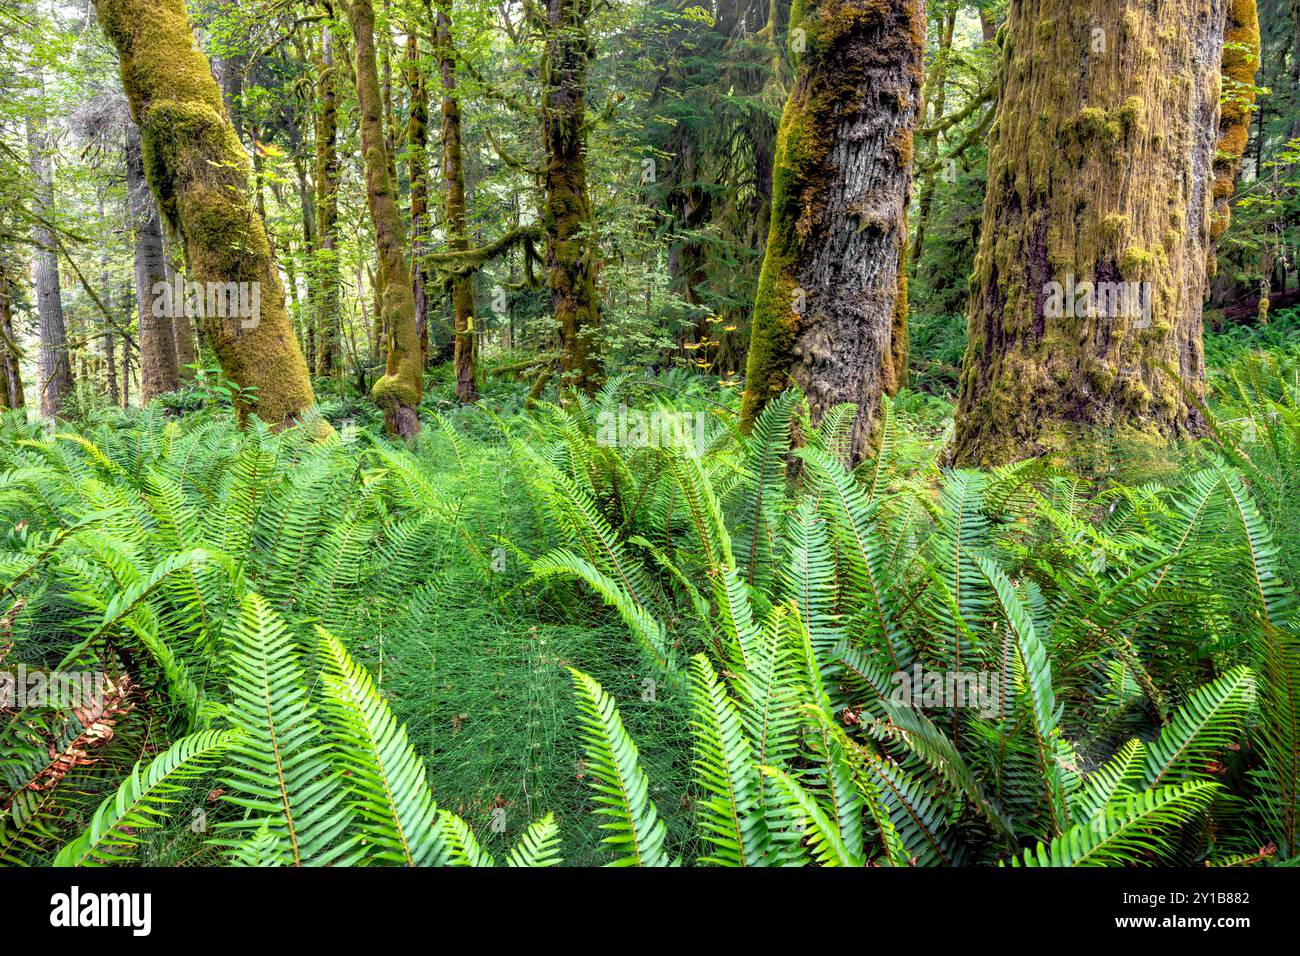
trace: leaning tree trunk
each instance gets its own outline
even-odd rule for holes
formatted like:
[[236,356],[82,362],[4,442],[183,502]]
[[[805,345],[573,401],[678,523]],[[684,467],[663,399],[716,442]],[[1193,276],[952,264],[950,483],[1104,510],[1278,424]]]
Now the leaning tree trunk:
[[347,12],[355,43],[355,71],[368,206],[376,237],[380,310],[386,349],[386,374],[375,382],[371,395],[383,411],[388,434],[409,439],[420,430],[417,408],[421,397],[422,363],[410,274],[405,254],[405,228],[397,203],[385,142],[384,114],[375,55],[374,16],[371,0],[351,0]]
[[46,120],[38,109],[27,117],[27,147],[35,188],[33,207],[38,219],[33,228],[35,279],[39,325],[38,379],[40,415],[48,419],[56,418],[72,388],[72,371],[69,358],[65,320],[61,295],[56,235],[50,225],[54,203],[53,175],[50,158],[50,145]]
[[154,287],[168,288],[160,221],[155,202],[144,173],[139,129],[133,124],[127,124],[125,157],[128,203],[134,236],[134,267],[141,368],[141,402],[146,405],[155,395],[176,390],[180,380],[173,318],[177,304],[171,301],[171,309],[158,307],[162,303]]
[[585,102],[588,66],[595,52],[586,27],[591,13],[591,0],[547,0],[545,42],[541,68],[542,98],[542,136],[545,159],[543,225],[547,240],[546,258],[547,282],[561,339],[562,365],[567,383],[590,392],[598,383],[600,368],[594,338],[599,322],[596,282],[597,250],[593,235],[593,218],[586,177],[586,131]]
[[962,374],[955,451],[959,463],[996,463],[1062,450],[1075,426],[1132,427],[1156,437],[1193,435],[1204,427],[1198,403],[1203,392],[1202,305],[1206,286],[1225,0],[1165,0],[1152,6],[1105,0],[1083,18],[1072,0],[1013,0],[1005,29],[1003,82],[990,135],[987,192],[973,278],[968,344]]
[[[456,92],[455,54],[451,33],[450,0],[440,0],[437,12],[436,40],[443,93],[442,109],[443,168],[445,196],[445,216],[448,234],[447,246],[450,252],[469,251],[462,149],[460,108]],[[454,365],[458,400],[464,404],[477,401],[475,381],[475,275],[471,272],[451,279],[451,292],[454,317]]]
[[205,340],[213,349],[226,375],[241,388],[257,390],[239,402],[240,415],[252,412],[274,426],[290,422],[315,403],[308,374],[285,304],[285,296],[263,221],[255,209],[249,191],[249,162],[232,126],[207,59],[195,41],[183,0],[94,0],[100,23],[119,54],[123,85],[141,134],[145,171],[163,215],[182,238],[193,281],[219,284],[228,291],[233,283],[244,283],[249,306],[257,295],[259,314],[242,317],[205,314],[201,319]]
[[851,402],[859,406],[852,429],[851,454],[855,462],[864,455],[882,393],[894,391],[906,364],[906,220],[914,131],[920,112],[925,24],[922,0],[820,0],[809,5],[790,31],[807,43],[779,128],[770,229],[755,303],[741,425],[750,428],[763,406],[792,380],[806,393],[815,420],[836,404]]

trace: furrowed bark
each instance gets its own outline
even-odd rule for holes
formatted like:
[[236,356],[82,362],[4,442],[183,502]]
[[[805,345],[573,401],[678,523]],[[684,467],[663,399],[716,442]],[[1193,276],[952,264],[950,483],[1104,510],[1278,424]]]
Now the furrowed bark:
[[417,410],[421,395],[422,365],[411,280],[405,252],[405,229],[398,207],[384,137],[384,114],[375,55],[374,12],[370,0],[350,0],[347,13],[355,44],[355,68],[368,205],[376,236],[379,309],[386,352],[386,374],[375,382],[371,396],[383,411],[388,434],[409,439],[421,428]]
[[246,283],[250,306],[254,293],[260,300],[257,316],[202,315],[203,333],[228,378],[244,389],[257,390],[237,405],[241,417],[252,412],[276,427],[294,420],[314,403],[308,372],[285,306],[285,296],[264,225],[250,194],[248,158],[238,140],[206,57],[195,41],[183,0],[95,0],[100,24],[118,52],[122,79],[141,138],[145,172],[164,218],[181,238],[193,280],[205,284]]
[[859,406],[852,430],[851,455],[856,462],[866,453],[881,395],[895,390],[906,365],[906,218],[914,133],[920,114],[925,22],[921,0],[822,0],[809,6],[790,28],[805,31],[806,45],[779,129],[768,243],[757,290],[742,412],[742,427],[750,428],[764,406],[793,380],[807,394],[815,421],[831,407],[849,401]]
[[1108,0],[1082,18],[1070,0],[1013,0],[1005,29],[1003,84],[989,138],[988,184],[972,286],[971,312],[958,411],[955,456],[960,463],[998,463],[1066,449],[1075,426],[1130,427],[1155,439],[1198,434],[1204,425],[1196,403],[1203,391],[1202,308],[1209,250],[1215,141],[1219,128],[1219,66],[1226,0],[1173,0],[1157,9]]

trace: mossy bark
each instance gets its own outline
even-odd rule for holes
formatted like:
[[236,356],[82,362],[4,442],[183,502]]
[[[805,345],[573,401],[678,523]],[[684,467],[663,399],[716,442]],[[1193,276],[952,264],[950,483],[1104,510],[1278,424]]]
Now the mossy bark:
[[128,122],[125,133],[125,161],[128,204],[133,232],[134,272],[141,369],[141,401],[146,404],[157,395],[176,390],[180,382],[180,371],[176,348],[176,332],[173,325],[174,310],[156,308],[155,286],[168,283],[159,213],[144,172],[139,128]]
[[[448,250],[453,253],[469,251],[462,144],[460,107],[456,92],[455,53],[452,40],[451,0],[439,0],[437,8],[436,42],[442,89],[442,129],[445,218]],[[475,380],[475,275],[471,272],[454,277],[450,285],[454,322],[454,366],[458,401],[473,404],[477,399]]]
[[320,51],[317,64],[316,90],[318,107],[315,147],[316,170],[315,189],[315,298],[312,323],[316,333],[316,373],[322,377],[334,374],[339,363],[341,319],[339,267],[337,252],[338,218],[338,192],[341,176],[341,166],[337,150],[338,122],[334,45],[329,20],[322,22]]
[[755,303],[741,424],[748,429],[766,403],[794,380],[808,397],[815,420],[836,404],[857,403],[850,450],[855,461],[865,454],[881,395],[897,388],[906,363],[906,218],[915,128],[920,114],[925,22],[921,0],[821,0],[791,14],[791,34],[807,38],[778,134],[770,227]]
[[[1211,239],[1215,240],[1226,230],[1230,222],[1229,201],[1233,194],[1240,162],[1248,143],[1252,108],[1256,98],[1255,77],[1260,60],[1261,40],[1256,0],[1227,0],[1227,7],[1221,67],[1223,89],[1218,136],[1214,161],[1213,210],[1211,218]],[[1211,248],[1211,275],[1217,269]]]
[[[1064,450],[1076,426],[1131,427],[1157,438],[1198,434],[1204,425],[1196,401],[1203,392],[1202,310],[1210,232],[1212,169],[1219,116],[1219,60],[1223,39],[1225,0],[1169,0],[1155,8],[1122,0],[1106,0],[1085,10],[1072,0],[1013,0],[1005,29],[1001,90],[989,139],[988,182],[972,287],[968,343],[962,374],[955,446],[957,462],[997,463]],[[1128,301],[1115,301],[1114,291],[1131,291]]]
[[591,392],[598,386],[601,368],[595,338],[600,319],[596,283],[598,253],[593,235],[594,223],[586,175],[586,127],[585,104],[588,68],[595,51],[586,26],[591,13],[591,0],[547,0],[545,8],[545,42],[541,66],[542,100],[542,137],[545,156],[543,225],[547,240],[546,255],[547,283],[560,336],[562,353],[561,363],[566,383]]
[[238,408],[241,416],[251,412],[275,426],[290,422],[314,403],[309,375],[285,306],[285,296],[264,224],[249,192],[249,162],[232,125],[206,57],[195,40],[183,0],[95,0],[100,24],[118,52],[123,86],[141,134],[145,171],[163,216],[182,240],[193,280],[202,283],[258,283],[261,314],[246,318],[205,314],[201,319],[205,341],[211,346],[227,377],[244,389],[257,390]]
[[384,112],[376,60],[373,7],[370,0],[350,0],[347,11],[355,48],[355,77],[360,117],[361,147],[364,160],[367,201],[376,237],[378,293],[382,333],[386,349],[385,374],[372,386],[372,397],[384,413],[386,428],[391,436],[410,438],[421,428],[417,410],[422,390],[422,363],[410,274],[405,253],[405,229],[397,202],[385,141]]
[[428,290],[427,269],[421,258],[426,251],[429,224],[429,183],[427,149],[428,129],[428,91],[424,73],[420,68],[418,33],[413,29],[408,33],[406,49],[406,80],[410,107],[406,132],[408,173],[410,188],[410,208],[412,259],[412,286],[421,351],[422,362],[427,368],[429,360]]

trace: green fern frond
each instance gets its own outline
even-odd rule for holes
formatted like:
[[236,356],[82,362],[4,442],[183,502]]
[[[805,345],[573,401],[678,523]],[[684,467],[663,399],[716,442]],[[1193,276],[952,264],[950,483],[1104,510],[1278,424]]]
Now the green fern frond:
[[1033,850],[1025,850],[1023,857],[1012,857],[1011,866],[1059,867],[1149,865],[1158,861],[1172,850],[1165,837],[1169,832],[1185,825],[1205,810],[1219,787],[1214,781],[1194,780],[1127,796],[1106,806],[1102,812],[1087,821],[1077,824],[1047,845],[1041,843]]
[[57,867],[92,865],[119,865],[129,862],[142,841],[141,831],[161,826],[170,818],[176,795],[184,790],[183,784],[210,770],[224,753],[234,733],[230,731],[204,731],[181,739],[151,761],[142,774],[139,762],[122,782],[113,796],[106,798],[95,812],[89,825],[81,835],[67,844],[54,858],[53,865]]
[[597,814],[610,820],[601,827],[610,833],[601,841],[617,854],[608,866],[668,866],[669,860],[664,848],[666,829],[649,794],[649,782],[638,761],[639,755],[636,745],[627,733],[614,702],[595,680],[573,668],[569,668],[575,686],[581,734],[586,754],[586,771],[590,776]]

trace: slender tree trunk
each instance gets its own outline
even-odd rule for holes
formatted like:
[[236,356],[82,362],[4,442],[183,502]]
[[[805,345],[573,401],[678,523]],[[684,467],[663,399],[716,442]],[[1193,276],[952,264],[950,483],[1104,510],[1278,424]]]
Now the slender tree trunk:
[[[933,68],[927,77],[924,108],[929,113],[927,125],[938,123],[945,114],[947,69],[957,14],[957,0],[949,0],[942,15],[938,51]],[[941,175],[938,162],[943,134],[936,132],[925,137],[922,158],[925,167],[920,176],[920,185],[911,260],[914,269],[920,261],[924,249],[925,235],[935,190],[936,179]]]
[[256,297],[256,315],[203,315],[203,333],[229,378],[243,389],[257,390],[239,408],[241,416],[251,411],[275,427],[294,420],[315,402],[308,374],[285,304],[285,296],[263,221],[249,198],[249,162],[233,128],[207,60],[194,39],[183,0],[95,0],[99,21],[119,53],[122,81],[141,134],[146,173],[163,215],[183,240],[193,280],[203,283],[243,283],[249,313]]
[[126,168],[128,203],[134,236],[134,262],[136,305],[141,355],[141,403],[145,404],[158,394],[173,391],[179,387],[180,373],[176,350],[176,333],[172,323],[177,303],[160,297],[155,287],[168,288],[160,221],[155,202],[144,173],[139,130],[132,122],[126,129]]
[[542,95],[542,136],[545,159],[543,227],[547,237],[546,266],[554,316],[560,330],[563,369],[568,383],[589,391],[598,385],[600,367],[594,337],[600,321],[596,285],[598,251],[592,235],[594,224],[586,174],[585,100],[588,66],[595,52],[586,27],[591,11],[591,0],[547,0],[545,43],[541,67]]
[[972,284],[968,345],[962,374],[955,451],[958,462],[997,463],[1066,449],[1074,425],[1131,426],[1158,437],[1197,434],[1204,426],[1196,401],[1203,392],[1202,308],[1210,240],[1214,150],[1219,118],[1219,63],[1224,27],[1225,0],[1171,0],[1157,8],[1107,0],[1083,18],[1069,0],[1013,0],[1005,29],[1003,84],[990,134],[987,192]]
[[339,268],[337,254],[338,191],[341,177],[341,166],[337,150],[338,127],[336,69],[334,59],[334,45],[330,23],[322,24],[322,40],[317,82],[319,109],[316,142],[316,185],[317,291],[316,328],[318,332],[316,373],[327,377],[335,373],[339,360],[341,322]]
[[[42,106],[37,106],[27,115],[27,138],[28,156],[34,182],[33,211],[42,219],[33,226],[35,282],[39,323],[38,385],[40,414],[47,419],[56,418],[72,388],[72,371],[69,356],[60,284],[58,256],[54,231],[47,224],[54,213],[54,193],[50,138]],[[39,67],[36,73],[43,92]]]
[[[442,108],[443,171],[445,198],[445,216],[449,251],[461,252],[469,249],[462,149],[460,108],[456,92],[455,54],[452,40],[451,0],[440,0],[437,11],[437,49],[443,93]],[[470,274],[456,277],[451,286],[455,336],[454,363],[458,401],[465,403],[477,401],[475,381],[475,276]]]
[[4,380],[0,384],[0,408],[21,408],[25,405],[20,368],[20,353],[12,322],[12,281],[5,269],[6,262],[0,258],[0,368],[3,372]]
[[426,249],[429,207],[429,185],[427,147],[428,113],[428,92],[424,75],[420,68],[417,30],[411,28],[407,38],[406,79],[410,104],[407,132],[407,143],[410,190],[410,212],[412,235],[412,277],[416,316],[423,364],[427,367],[429,362],[429,341],[427,271],[422,259]]
[[[122,408],[129,408],[131,392],[131,353],[129,336],[122,336]],[[112,341],[111,333],[108,340]]]
[[355,45],[355,70],[368,204],[376,239],[380,305],[386,349],[386,374],[373,385],[372,397],[384,412],[386,427],[390,435],[410,438],[419,431],[418,405],[421,397],[422,365],[411,280],[405,253],[405,229],[397,203],[384,137],[383,107],[376,64],[373,8],[370,0],[351,0],[347,11]]
[[865,455],[881,394],[895,390],[906,364],[906,218],[914,133],[920,114],[925,22],[921,0],[819,0],[791,28],[805,31],[806,47],[781,121],[775,166],[771,224],[756,298],[741,425],[750,428],[763,406],[792,380],[806,393],[815,420],[834,405],[852,401],[859,407],[852,430],[851,455],[855,461]]

